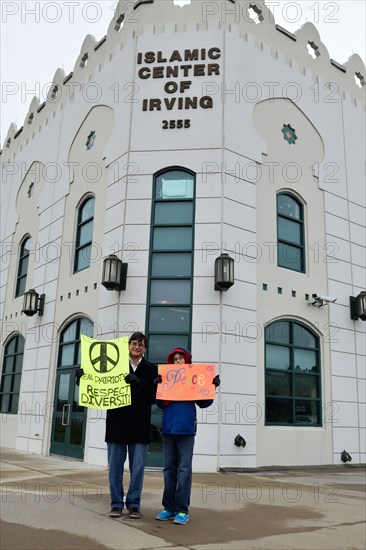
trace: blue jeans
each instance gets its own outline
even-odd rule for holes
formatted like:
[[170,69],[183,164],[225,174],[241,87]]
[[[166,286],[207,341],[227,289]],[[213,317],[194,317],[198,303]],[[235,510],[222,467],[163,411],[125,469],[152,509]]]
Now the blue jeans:
[[126,506],[128,509],[135,508],[140,508],[141,496],[148,445],[139,443],[129,444],[124,444],[108,442],[107,445],[109,469],[109,483],[111,498],[111,507],[114,507],[123,509],[124,505],[123,473],[125,460],[128,451],[130,476],[130,482],[126,500]]
[[192,479],[192,461],[195,435],[171,435],[163,434],[164,478],[164,489],[162,502],[164,509],[176,514],[181,513],[188,514],[190,499]]

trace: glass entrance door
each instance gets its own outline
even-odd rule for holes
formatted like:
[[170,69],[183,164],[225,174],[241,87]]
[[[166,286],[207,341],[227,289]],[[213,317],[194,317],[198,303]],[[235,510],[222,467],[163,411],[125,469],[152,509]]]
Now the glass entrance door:
[[57,375],[55,405],[53,420],[53,425],[51,446],[50,453],[76,458],[83,459],[84,455],[84,447],[86,423],[86,413],[84,407],[78,406],[78,387],[75,383],[75,369],[59,369]]
[[80,334],[93,335],[93,324],[88,318],[80,317],[68,324],[61,334],[59,347],[53,418],[50,453],[80,459],[84,459],[84,446],[87,418],[87,409],[78,405],[79,388],[75,383],[75,373],[80,364]]

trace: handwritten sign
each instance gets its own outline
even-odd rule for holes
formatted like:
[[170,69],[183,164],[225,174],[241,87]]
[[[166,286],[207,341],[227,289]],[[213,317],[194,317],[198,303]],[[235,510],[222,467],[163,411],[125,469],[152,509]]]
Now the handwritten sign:
[[131,404],[131,398],[130,385],[125,382],[125,377],[129,372],[129,360],[128,337],[103,341],[94,339],[82,334],[81,337],[81,367],[84,371],[84,375],[80,378],[79,395],[79,405],[91,408],[106,410],[126,406]]
[[192,401],[210,399],[215,399],[215,387],[212,383],[216,369],[214,364],[168,364],[158,366],[159,373],[162,377],[162,383],[159,384],[157,390],[157,399],[175,401]]

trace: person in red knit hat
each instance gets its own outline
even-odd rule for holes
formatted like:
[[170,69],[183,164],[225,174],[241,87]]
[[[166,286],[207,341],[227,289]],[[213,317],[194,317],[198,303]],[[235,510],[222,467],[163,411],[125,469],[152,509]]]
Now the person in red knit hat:
[[[201,408],[208,408],[214,400],[182,401],[165,401],[157,400],[157,404],[163,411],[162,428],[164,468],[164,488],[162,502],[164,510],[156,515],[156,519],[162,521],[172,519],[173,523],[183,525],[189,521],[189,509],[192,479],[192,466],[193,452],[196,429],[196,404]],[[191,364],[192,360],[191,352],[183,348],[175,348],[168,354],[167,363],[172,364]],[[217,388],[220,384],[220,380],[218,375],[211,381]]]

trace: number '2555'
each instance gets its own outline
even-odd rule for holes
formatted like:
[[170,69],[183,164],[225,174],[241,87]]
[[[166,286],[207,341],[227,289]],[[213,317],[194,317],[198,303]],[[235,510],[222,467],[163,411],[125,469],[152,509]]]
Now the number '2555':
[[189,128],[190,126],[190,119],[184,119],[186,120],[179,119],[177,120],[163,120],[162,123],[162,129],[173,129],[177,128],[178,129],[185,128]]

